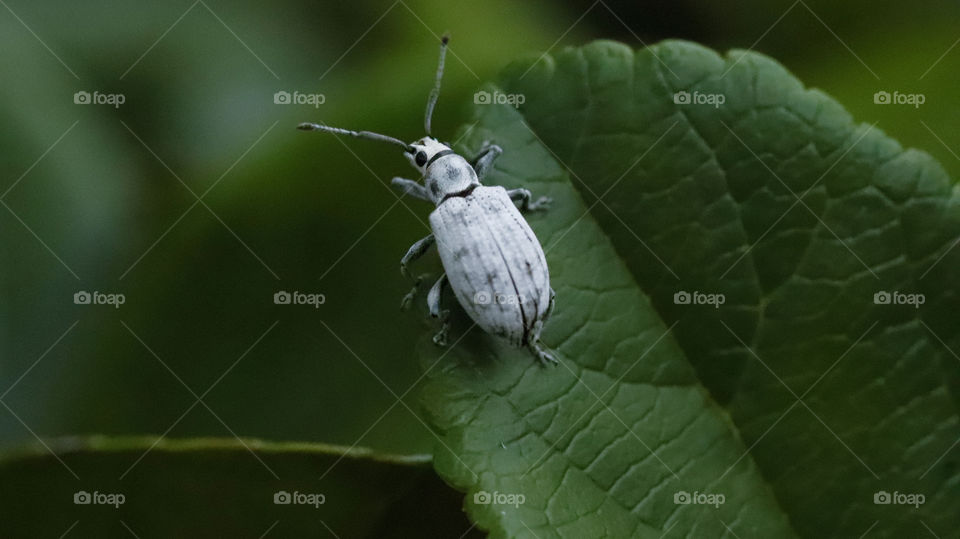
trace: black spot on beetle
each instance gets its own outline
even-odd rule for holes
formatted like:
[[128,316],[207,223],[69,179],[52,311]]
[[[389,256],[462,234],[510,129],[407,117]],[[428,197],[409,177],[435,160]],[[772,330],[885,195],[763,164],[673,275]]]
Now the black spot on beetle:
[[427,161],[427,157],[425,153],[426,152],[420,151],[416,154],[415,159],[415,161],[417,165],[422,167]]
[[439,196],[440,194],[440,189],[437,183],[435,182],[431,182],[430,184],[430,188],[431,192],[435,198]]

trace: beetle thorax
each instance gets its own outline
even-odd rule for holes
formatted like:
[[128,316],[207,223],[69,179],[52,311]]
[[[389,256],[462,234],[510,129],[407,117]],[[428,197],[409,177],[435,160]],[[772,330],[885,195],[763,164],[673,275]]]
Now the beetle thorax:
[[468,161],[454,151],[448,146],[431,137],[425,137],[410,145],[410,149],[405,154],[407,158],[415,168],[423,174],[424,185],[429,193],[434,203],[439,204],[449,196],[468,192],[474,187],[480,185],[475,171]]

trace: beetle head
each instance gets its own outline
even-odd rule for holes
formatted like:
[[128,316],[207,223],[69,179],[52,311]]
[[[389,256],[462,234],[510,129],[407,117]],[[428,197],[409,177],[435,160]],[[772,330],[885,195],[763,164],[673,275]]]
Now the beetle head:
[[432,137],[424,137],[410,144],[408,149],[403,152],[405,156],[414,168],[418,170],[421,174],[425,173],[427,165],[435,155],[451,148]]

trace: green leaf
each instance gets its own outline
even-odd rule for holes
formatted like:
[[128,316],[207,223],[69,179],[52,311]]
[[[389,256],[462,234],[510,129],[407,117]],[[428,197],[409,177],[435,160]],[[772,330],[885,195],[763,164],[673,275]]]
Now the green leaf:
[[[460,496],[436,478],[427,455],[402,456],[379,454],[363,449],[300,443],[279,443],[251,440],[203,438],[159,441],[150,437],[106,438],[62,438],[3,453],[0,462],[0,517],[4,537],[59,537],[69,532],[70,537],[128,537],[128,530],[141,537],[351,537],[424,536],[433,533],[456,537],[470,528],[458,506]],[[281,491],[302,494],[295,501],[307,503],[274,504],[274,495]],[[84,492],[106,503],[75,504],[74,495]]]
[[[926,526],[943,536],[960,525],[955,507],[960,481],[951,444],[960,437],[957,412],[958,361],[948,347],[960,345],[948,314],[957,308],[955,269],[959,253],[948,250],[960,232],[955,191],[938,164],[921,152],[906,151],[873,128],[855,124],[839,105],[815,90],[807,90],[773,60],[739,50],[724,57],[688,42],[667,42],[638,52],[608,41],[509,67],[498,91],[525,95],[523,107],[480,105],[464,146],[475,151],[482,139],[493,139],[506,150],[486,183],[526,188],[555,198],[554,210],[528,217],[546,251],[558,304],[543,339],[558,352],[563,366],[549,370],[460,320],[461,343],[444,352],[423,341],[421,358],[429,380],[422,399],[442,437],[434,462],[439,474],[467,493],[465,507],[472,519],[495,536],[800,536],[923,535]],[[873,294],[882,291],[926,294],[924,306],[874,305]],[[724,294],[722,306],[674,304],[674,293]],[[723,494],[723,505],[674,504],[677,492]],[[677,91],[725,96],[721,106],[674,103]],[[874,504],[875,493],[923,494],[923,505]],[[523,505],[476,504],[476,493],[523,494]]]

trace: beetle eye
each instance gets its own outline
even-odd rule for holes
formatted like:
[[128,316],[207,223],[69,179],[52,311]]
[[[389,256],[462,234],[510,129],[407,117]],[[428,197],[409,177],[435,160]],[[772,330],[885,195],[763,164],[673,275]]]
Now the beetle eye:
[[415,157],[415,161],[417,165],[422,167],[427,161],[427,157],[425,153],[423,151],[419,151],[416,155]]

